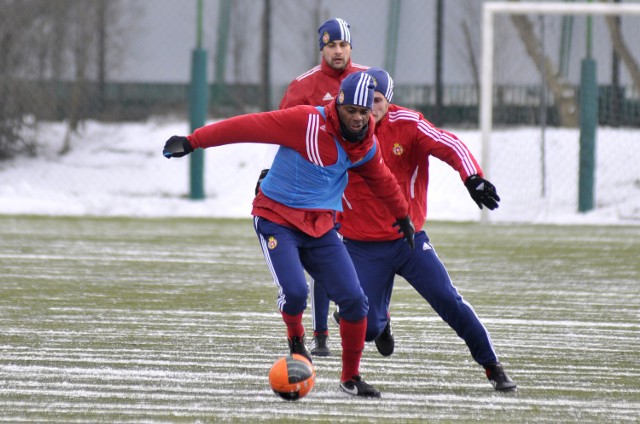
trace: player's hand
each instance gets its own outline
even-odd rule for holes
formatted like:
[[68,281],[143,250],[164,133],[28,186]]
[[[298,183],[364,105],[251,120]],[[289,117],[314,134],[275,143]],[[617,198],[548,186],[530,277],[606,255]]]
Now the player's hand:
[[163,155],[168,159],[175,157],[182,157],[190,153],[194,150],[189,141],[186,137],[182,136],[173,136],[166,141],[163,151]]
[[396,221],[393,225],[394,227],[398,226],[398,233],[404,234],[404,239],[409,245],[412,250],[415,246],[414,237],[415,232],[415,228],[409,216],[398,219]]
[[483,205],[492,210],[497,209],[500,199],[493,184],[476,174],[472,175],[466,180],[465,185],[474,201],[476,202],[480,209],[482,209]]
[[257,195],[259,190],[259,188],[262,182],[268,173],[269,171],[268,167],[267,169],[263,169],[260,174],[255,189],[255,195]]

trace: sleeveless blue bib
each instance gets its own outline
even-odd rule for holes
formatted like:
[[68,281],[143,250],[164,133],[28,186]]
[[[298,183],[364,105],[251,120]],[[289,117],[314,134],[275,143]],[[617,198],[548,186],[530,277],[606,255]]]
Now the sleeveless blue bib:
[[[266,196],[289,207],[304,209],[325,209],[342,211],[342,203],[341,198],[348,181],[347,169],[359,166],[369,161],[376,152],[376,144],[369,150],[363,159],[354,164],[349,159],[347,154],[337,140],[334,138],[338,154],[338,158],[335,164],[322,167],[308,161],[293,149],[281,146],[278,151],[267,175],[260,186]],[[324,107],[316,107],[325,119]]]

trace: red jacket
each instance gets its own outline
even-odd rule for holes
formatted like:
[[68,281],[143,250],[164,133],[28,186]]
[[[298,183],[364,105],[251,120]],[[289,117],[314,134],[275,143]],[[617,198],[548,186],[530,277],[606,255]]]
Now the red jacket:
[[316,66],[299,76],[290,83],[280,103],[279,108],[283,109],[299,105],[321,106],[326,105],[333,100],[338,93],[342,80],[352,73],[365,70],[367,67],[352,63],[350,59],[346,67],[342,70],[336,70],[330,67],[322,57],[321,64]]
[[[429,157],[433,156],[447,163],[460,174],[462,181],[474,174],[483,175],[480,167],[466,146],[455,135],[435,127],[419,113],[390,103],[387,115],[376,126],[375,131],[381,147],[383,158],[387,166],[395,176],[409,204],[409,213],[417,232],[421,230],[426,219],[427,211],[427,193],[429,177]],[[338,220],[342,225],[340,231],[346,238],[364,241],[374,241],[393,240],[403,237],[387,224],[392,218],[359,176],[350,172],[348,185],[343,196],[343,206],[344,212],[338,215]]]
[[[204,148],[242,142],[254,142],[280,145],[293,149],[305,159],[326,166],[336,164],[338,157],[336,138],[353,163],[363,158],[377,141],[374,135],[374,120],[371,116],[368,134],[361,143],[347,143],[340,135],[338,118],[334,100],[325,109],[326,121],[315,107],[303,105],[275,111],[236,116],[198,129],[188,137],[193,148]],[[313,237],[321,236],[334,227],[334,210],[322,210],[295,209],[268,198],[260,191],[254,200],[252,214],[299,230]],[[408,206],[395,178],[384,164],[378,145],[373,159],[353,169],[353,175],[359,175],[364,183],[372,189],[383,208],[388,209],[389,219],[385,224],[391,228],[396,219],[408,216]],[[316,140],[307,136],[312,115],[320,115],[320,126]],[[314,156],[310,159],[309,152]]]

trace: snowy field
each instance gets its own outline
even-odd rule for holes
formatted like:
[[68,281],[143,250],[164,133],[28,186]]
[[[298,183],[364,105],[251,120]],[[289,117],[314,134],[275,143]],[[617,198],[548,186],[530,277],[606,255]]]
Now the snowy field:
[[[64,126],[58,123],[43,124],[38,128],[39,154],[34,158],[21,158],[0,163],[0,214],[160,217],[165,216],[216,217],[249,217],[255,183],[270,148],[259,144],[239,144],[210,149],[205,152],[205,200],[189,201],[189,158],[166,160],[161,154],[165,140],[175,134],[187,134],[189,125],[183,121],[159,119],[141,123],[108,123],[87,122],[78,134],[73,136],[71,154],[57,156],[64,134]],[[545,160],[541,160],[542,138],[540,129],[499,130],[493,134],[491,145],[491,169],[486,171],[502,199],[500,208],[488,215],[493,222],[520,222],[572,224],[640,224],[640,135],[640,130],[601,128],[598,133],[595,209],[588,213],[578,214],[578,130],[548,129],[545,135]],[[480,212],[458,177],[444,162],[432,158],[428,219],[463,221],[480,220]],[[450,129],[464,141],[477,158],[481,157],[480,134],[476,131]]]
[[[0,423],[76,423],[341,422],[422,423],[426,422],[567,423],[637,423],[640,415],[640,321],[640,300],[638,293],[640,226],[554,226],[513,224],[433,223],[428,232],[460,293],[470,302],[491,334],[497,353],[518,385],[517,393],[495,393],[462,341],[401,278],[396,281],[391,310],[397,351],[388,359],[379,355],[373,344],[366,345],[360,372],[383,392],[380,400],[355,399],[339,391],[340,356],[315,359],[318,381],[310,395],[296,403],[283,401],[269,390],[267,374],[272,363],[287,352],[284,327],[275,305],[277,292],[262,258],[250,220],[15,217],[0,216]],[[339,344],[335,327],[331,327],[330,346],[337,356]]]

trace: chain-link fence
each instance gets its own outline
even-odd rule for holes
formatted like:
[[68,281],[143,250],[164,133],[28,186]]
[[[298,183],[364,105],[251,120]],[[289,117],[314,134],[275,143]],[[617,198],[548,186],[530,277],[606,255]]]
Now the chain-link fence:
[[[287,82],[319,62],[316,28],[326,17],[343,16],[352,24],[354,62],[389,68],[396,82],[396,102],[424,112],[440,124],[476,126],[478,121],[479,68],[482,1],[360,0],[345,3],[334,0],[235,0],[203,0],[202,19],[204,26],[202,46],[208,53],[210,115],[220,117],[276,107]],[[37,120],[68,120],[71,130],[83,119],[116,120],[144,120],[150,116],[169,113],[184,114],[188,107],[188,87],[190,75],[190,53],[196,45],[198,19],[197,0],[161,0],[153,2],[134,0],[0,0],[0,82],[2,130],[0,141],[0,155],[7,156],[20,147],[6,141],[18,137],[20,128]],[[547,25],[547,35],[541,38],[539,21],[525,19],[504,24],[504,41],[498,46],[500,60],[521,66],[496,88],[495,117],[510,125],[539,125],[540,86],[536,49],[564,40],[566,27]],[[623,66],[617,73],[624,81],[601,78],[602,122],[633,126],[640,122],[640,102],[637,97],[620,97],[620,93],[638,89]],[[581,60],[575,53],[583,48],[564,48],[559,74],[570,88],[580,83],[573,73]],[[620,34],[630,47],[631,58],[639,58],[638,46],[633,41],[640,33],[629,25]],[[611,46],[611,39],[599,35],[594,41],[594,50],[599,51]],[[555,108],[549,110],[547,124],[563,124]],[[570,31],[574,39],[581,39],[584,29]],[[612,105],[623,112],[612,117]],[[32,152],[32,142],[21,146]],[[520,54],[525,47],[530,56]]]
[[[343,17],[351,24],[353,49],[352,58],[355,63],[388,68],[396,83],[394,102],[420,111],[441,127],[478,128],[479,108],[482,1],[472,0],[355,0],[347,2],[336,0],[203,0],[202,16],[194,0],[0,0],[0,160],[22,155],[36,155],[46,139],[36,137],[38,125],[44,121],[63,121],[67,128],[60,150],[61,154],[74,148],[72,135],[80,123],[89,119],[108,122],[143,121],[169,115],[188,121],[191,55],[198,42],[198,21],[203,21],[202,47],[207,53],[209,104],[208,115],[210,119],[275,108],[288,82],[319,62],[317,26],[330,17]],[[496,68],[494,112],[495,125],[556,126],[576,125],[562,121],[559,92],[541,88],[557,77],[577,95],[580,82],[577,75],[584,49],[576,40],[582,40],[585,30],[577,20],[572,27],[561,20],[543,21],[531,16],[518,20],[503,19],[497,22]],[[601,21],[592,38],[593,50],[605,54],[599,63],[600,125],[640,127],[640,100],[632,69],[619,61],[610,65],[612,39]],[[623,20],[620,35],[626,43],[631,61],[640,61],[640,26]],[[538,66],[545,55],[558,66],[558,73],[544,82]]]

